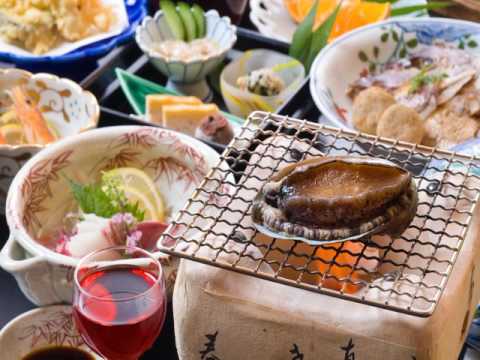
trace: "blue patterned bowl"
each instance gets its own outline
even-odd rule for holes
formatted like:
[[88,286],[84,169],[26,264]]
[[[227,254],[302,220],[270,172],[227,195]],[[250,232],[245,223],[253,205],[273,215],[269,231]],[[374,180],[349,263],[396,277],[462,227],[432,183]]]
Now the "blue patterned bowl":
[[0,51],[0,60],[12,63],[21,68],[35,69],[35,65],[45,72],[45,66],[70,65],[74,62],[96,60],[105,55],[114,48],[130,40],[133,36],[137,25],[142,21],[146,14],[146,6],[147,0],[125,0],[126,8],[128,16],[129,26],[123,32],[116,36],[93,43],[73,51],[64,55],[54,56],[24,56]]
[[380,66],[390,61],[404,57],[421,45],[430,45],[434,40],[441,39],[480,56],[480,24],[464,21],[450,19],[418,18],[406,18],[386,21],[363,27],[344,35],[333,42],[318,55],[311,69],[311,77],[310,88],[312,96],[317,106],[331,124],[341,128],[353,128],[351,122],[352,100],[347,96],[346,91],[349,85],[357,79],[362,70]]

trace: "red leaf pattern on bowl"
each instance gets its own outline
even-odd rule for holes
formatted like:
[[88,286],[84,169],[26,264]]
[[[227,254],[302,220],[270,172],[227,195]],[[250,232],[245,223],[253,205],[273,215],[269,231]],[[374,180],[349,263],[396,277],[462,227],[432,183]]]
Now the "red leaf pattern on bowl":
[[119,151],[114,157],[105,157],[97,163],[97,165],[93,167],[92,171],[89,173],[94,173],[106,171],[110,170],[115,168],[122,167],[132,166],[132,164],[140,165],[140,160],[137,158],[142,154],[138,151],[135,151],[129,148],[124,148]]
[[30,171],[21,187],[23,196],[25,199],[23,218],[23,224],[30,232],[32,229],[33,223],[40,225],[39,221],[36,215],[38,213],[47,210],[41,203],[46,199],[53,196],[51,189],[50,182],[59,180],[59,172],[69,165],[69,159],[73,152],[73,150],[68,150],[51,159],[48,159],[40,162],[30,170]]
[[151,129],[141,129],[136,131],[126,133],[120,136],[116,143],[115,147],[129,146],[134,147],[152,148],[156,143],[155,135]]
[[205,173],[202,173],[198,170],[193,171],[188,167],[176,159],[171,157],[163,157],[149,160],[143,168],[153,170],[155,174],[154,182],[159,181],[158,180],[161,175],[165,175],[168,183],[171,184],[177,181],[181,180],[185,180],[185,190],[188,190],[192,185],[196,186],[205,175]]

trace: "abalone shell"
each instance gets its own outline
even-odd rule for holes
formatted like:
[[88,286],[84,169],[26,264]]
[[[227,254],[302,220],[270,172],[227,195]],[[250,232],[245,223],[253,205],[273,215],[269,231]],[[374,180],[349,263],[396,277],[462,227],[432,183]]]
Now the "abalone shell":
[[293,238],[324,242],[343,241],[375,234],[385,234],[396,235],[401,234],[410,223],[415,215],[417,206],[417,195],[416,186],[410,172],[387,160],[364,157],[326,157],[322,156],[309,159],[284,167],[267,182],[254,200],[253,209],[253,220],[260,230],[280,238]]

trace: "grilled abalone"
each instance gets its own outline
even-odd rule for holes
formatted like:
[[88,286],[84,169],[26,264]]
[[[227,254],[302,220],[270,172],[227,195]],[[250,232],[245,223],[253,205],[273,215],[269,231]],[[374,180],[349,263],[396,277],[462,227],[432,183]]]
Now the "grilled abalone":
[[300,239],[315,243],[350,240],[373,234],[401,234],[410,223],[416,213],[417,201],[417,193],[415,184],[409,172],[389,161],[362,157],[316,157],[285,167],[266,183],[255,199],[253,206],[253,221],[261,231],[281,238]]

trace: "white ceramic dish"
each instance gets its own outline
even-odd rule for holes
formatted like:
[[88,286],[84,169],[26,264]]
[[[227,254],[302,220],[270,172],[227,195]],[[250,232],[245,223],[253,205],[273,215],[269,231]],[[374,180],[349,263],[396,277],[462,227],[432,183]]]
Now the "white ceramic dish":
[[[305,76],[305,70],[303,65],[297,60],[287,55],[270,50],[264,49],[254,49],[246,52],[239,58],[227,65],[222,72],[221,77],[221,91],[229,112],[240,117],[246,118],[253,112],[259,110],[269,112],[275,112],[299,88]],[[238,78],[260,68],[271,68],[282,80],[285,85],[285,89],[275,96],[260,96],[239,88],[236,83]]]
[[136,31],[136,41],[141,50],[148,56],[153,65],[169,79],[168,87],[172,88],[183,94],[196,96],[205,101],[209,99],[211,93],[205,80],[206,76],[212,72],[223,60],[228,52],[233,46],[237,39],[235,26],[231,24],[230,18],[226,17],[220,17],[219,13],[215,10],[210,10],[205,13],[206,23],[206,37],[216,43],[220,47],[220,51],[216,54],[199,60],[189,61],[175,61],[164,57],[154,50],[153,44],[169,40],[175,39],[167,23],[164,15],[162,11],[158,11],[153,17],[146,17]]
[[[83,183],[90,183],[98,180],[101,171],[116,167],[127,166],[141,168],[151,176],[161,192],[171,217],[181,209],[190,195],[219,157],[215,151],[201,142],[183,134],[152,127],[130,126],[121,126],[99,129],[63,140],[51,146],[38,154],[27,163],[16,176],[9,192],[7,202],[7,220],[10,230],[10,237],[0,254],[0,265],[7,271],[14,275],[21,289],[28,298],[37,305],[44,305],[72,301],[72,283],[73,269],[79,260],[50,250],[56,244],[47,237],[49,230],[61,228],[64,215],[74,209],[74,201],[69,188],[67,177]],[[171,291],[175,278],[177,261],[165,255],[157,254],[164,268],[167,286]]]
[[[250,6],[251,10],[250,14],[250,18],[253,24],[258,28],[259,32],[266,36],[290,43],[294,33],[298,25],[293,20],[289,14],[283,3],[285,0],[250,0]],[[391,8],[399,8],[409,6],[422,5],[426,4],[426,0],[398,0]],[[424,16],[428,14],[424,11],[417,12],[407,15],[413,17]]]
[[[6,91],[17,85],[23,85],[31,95],[38,100],[40,111],[53,127],[60,138],[63,138],[97,127],[100,112],[98,103],[94,95],[84,90],[73,81],[48,74],[33,74],[19,69],[0,69],[0,113],[12,104]],[[23,164],[33,155],[45,147],[44,145],[0,145],[0,213],[4,213],[6,197],[11,181]]]
[[353,129],[351,124],[352,100],[347,96],[346,92],[348,85],[358,78],[361,71],[373,64],[380,66],[386,62],[399,58],[404,51],[411,52],[423,45],[429,45],[436,39],[452,42],[457,46],[463,44],[466,50],[480,56],[480,25],[472,22],[448,19],[418,18],[406,18],[402,19],[391,20],[375,24],[358,29],[339,38],[323,49],[316,59],[311,70],[310,90],[316,105],[329,122],[337,127]]
[[0,340],[1,358],[5,360],[17,360],[22,358],[32,352],[45,348],[57,346],[61,346],[77,348],[83,350],[92,355],[95,360],[103,360],[87,347],[76,328],[72,314],[72,308],[69,306],[61,305],[35,309],[25,313],[17,317],[8,323],[0,332]]

